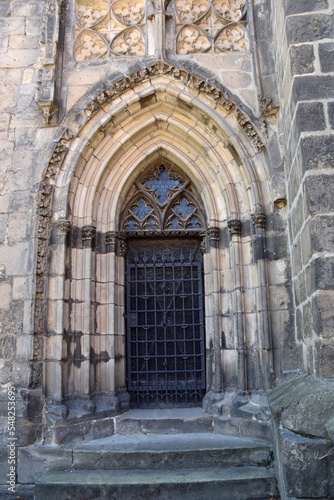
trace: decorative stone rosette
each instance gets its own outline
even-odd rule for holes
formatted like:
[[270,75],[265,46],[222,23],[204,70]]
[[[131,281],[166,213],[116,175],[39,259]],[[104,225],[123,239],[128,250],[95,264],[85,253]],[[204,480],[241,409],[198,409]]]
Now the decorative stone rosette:
[[245,52],[249,50],[249,42],[246,27],[246,0],[176,0],[176,50],[178,54],[190,54],[210,52],[211,53],[216,53],[228,51],[237,52]]
[[143,56],[146,52],[146,40],[145,29],[146,17],[145,0],[132,0],[128,1],[124,0],[76,0],[75,5],[75,31],[74,56],[77,61],[81,61],[100,58],[106,58],[112,56]]

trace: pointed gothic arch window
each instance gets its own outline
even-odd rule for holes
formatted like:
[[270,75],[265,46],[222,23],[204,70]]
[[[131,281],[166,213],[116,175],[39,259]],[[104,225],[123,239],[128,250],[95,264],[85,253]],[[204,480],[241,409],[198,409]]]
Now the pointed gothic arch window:
[[188,178],[169,162],[165,161],[159,161],[137,178],[130,190],[122,209],[121,231],[127,236],[131,233],[137,233],[141,232],[154,234],[163,233],[167,234],[172,231],[189,232],[204,230],[206,225],[203,208],[196,190]]

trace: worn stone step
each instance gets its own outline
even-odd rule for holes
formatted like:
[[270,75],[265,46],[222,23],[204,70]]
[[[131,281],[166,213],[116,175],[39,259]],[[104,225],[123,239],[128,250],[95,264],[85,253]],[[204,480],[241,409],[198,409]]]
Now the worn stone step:
[[117,435],[107,438],[76,445],[73,451],[73,468],[78,469],[142,469],[188,469],[212,467],[228,467],[254,465],[267,457],[270,451],[270,446],[268,442],[252,439],[247,439],[209,433],[191,433],[187,434],[145,435]]
[[275,492],[275,481],[270,471],[263,469],[247,467],[249,468],[211,469],[154,471],[150,470],[142,471],[135,470],[103,471],[99,470],[95,471],[85,470],[70,472],[53,471],[44,475],[36,485],[35,494],[35,500],[60,500],[71,500],[76,497],[82,500],[89,500],[93,498],[97,500],[144,500],[148,499],[161,500],[226,500],[269,499]]
[[213,432],[213,416],[204,411],[203,408],[187,408],[145,409],[137,409],[131,410],[119,416],[115,417],[115,434],[156,434],[179,433],[188,433]]
[[20,483],[31,484],[38,480],[43,473],[53,470],[64,470],[97,469],[101,470],[134,469],[188,469],[216,467],[254,466],[268,457],[270,450],[270,443],[262,440],[247,438],[242,438],[209,433],[188,433],[184,434],[148,435],[118,435],[73,445],[73,447],[64,446],[44,445],[31,446],[19,449],[19,457],[18,476]]

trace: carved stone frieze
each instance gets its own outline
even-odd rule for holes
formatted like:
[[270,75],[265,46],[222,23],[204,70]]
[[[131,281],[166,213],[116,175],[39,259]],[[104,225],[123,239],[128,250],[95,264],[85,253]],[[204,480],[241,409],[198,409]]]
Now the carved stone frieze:
[[104,58],[112,56],[143,56],[146,52],[146,39],[145,35],[146,27],[146,4],[145,0],[132,0],[128,1],[122,0],[111,1],[105,0],[75,0],[75,33],[74,56],[77,61],[81,61],[100,58]]
[[242,227],[241,222],[239,219],[232,219],[228,221],[228,227],[230,231],[231,235],[240,235]]
[[43,337],[40,335],[35,335],[33,343],[33,347],[34,359],[40,361],[42,360],[43,356]]
[[249,118],[246,114],[239,109],[241,108],[236,108],[235,113],[237,117],[239,125],[241,126],[257,151],[261,151],[264,147],[264,144],[254,127]]
[[119,244],[119,254],[120,256],[125,258],[127,253],[127,243],[125,238],[121,236],[120,235],[118,240]]
[[33,362],[32,366],[32,370],[30,383],[30,387],[33,388],[38,388],[41,386],[42,382],[42,363],[40,362]]
[[249,50],[249,45],[248,36],[246,28],[247,23],[244,20],[246,12],[246,0],[177,0],[175,8],[176,12],[175,16],[176,22],[176,52],[179,54],[189,54],[211,52],[223,52],[227,51],[240,52],[244,52]]

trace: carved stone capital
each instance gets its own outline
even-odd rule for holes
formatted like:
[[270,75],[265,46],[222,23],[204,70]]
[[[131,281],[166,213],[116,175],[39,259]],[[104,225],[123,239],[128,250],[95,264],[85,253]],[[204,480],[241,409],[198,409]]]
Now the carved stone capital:
[[119,233],[115,231],[110,231],[106,233],[106,244],[109,250],[109,252],[116,252],[116,249],[117,243],[119,239]]
[[110,231],[106,233],[106,244],[109,245],[116,245],[116,244],[118,240],[118,236],[119,236],[118,232],[114,231]]
[[57,223],[57,231],[59,235],[67,235],[70,230],[71,226],[71,224],[69,220],[63,219],[59,219]]
[[231,235],[240,235],[241,233],[242,225],[240,220],[238,219],[232,219],[228,221],[228,226]]
[[220,229],[215,227],[211,227],[213,228],[208,228],[207,233],[210,244],[210,245],[215,244],[217,244],[219,241],[220,233]]
[[85,241],[92,241],[96,234],[96,228],[93,226],[87,225],[89,226],[84,226],[82,229],[82,240]]
[[252,220],[255,227],[261,228],[265,228],[266,222],[266,218],[265,214],[261,213],[254,213],[256,214],[252,214]]

